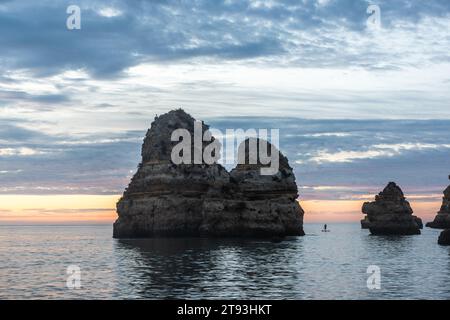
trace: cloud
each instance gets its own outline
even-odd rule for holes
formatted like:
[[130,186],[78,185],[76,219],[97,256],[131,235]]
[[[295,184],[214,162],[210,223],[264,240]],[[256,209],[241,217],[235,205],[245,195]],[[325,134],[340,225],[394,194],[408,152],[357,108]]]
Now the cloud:
[[119,194],[129,180],[139,161],[140,147],[145,131],[130,131],[122,133],[114,133],[67,135],[47,133],[34,129],[35,125],[31,123],[22,123],[18,121],[9,124],[6,130],[0,130],[0,193],[9,194]]
[[[434,149],[439,150],[448,149],[450,148],[450,144],[441,144],[419,143],[401,143],[399,144],[378,144],[371,146],[369,150],[359,151],[340,151],[335,153],[322,150],[320,150],[307,161],[310,161],[319,163],[330,162],[352,162],[363,159],[369,159],[381,157],[392,157],[400,155],[403,151]],[[302,160],[297,163],[302,164]]]
[[[367,151],[342,151],[335,153],[331,153],[324,151],[319,151],[315,156],[311,157],[309,161],[320,163],[329,162],[352,162],[359,159],[369,159],[379,157],[391,157],[395,155],[393,152],[377,150],[369,150]],[[297,163],[301,164],[304,162],[300,161]]]
[[[68,31],[65,26],[67,1],[46,1],[26,3],[17,0],[4,2],[0,11],[0,45],[3,49],[0,55],[0,65],[4,70],[27,69],[40,76],[60,73],[66,70],[84,69],[93,76],[103,78],[122,76],[127,68],[146,62],[194,61],[198,60],[260,62],[285,65],[297,65],[307,67],[336,67],[349,64],[365,68],[395,68],[414,63],[425,63],[447,56],[448,48],[447,42],[450,6],[446,0],[427,1],[420,4],[407,1],[379,1],[385,30],[377,34],[368,34],[366,28],[368,1],[335,0],[331,1],[224,1],[121,1],[78,1],[82,11],[82,30]],[[433,33],[434,40],[426,36]]]
[[[450,165],[450,145],[449,120],[317,120],[294,118],[243,117],[209,118],[207,123],[223,132],[227,129],[280,128],[280,148],[288,158],[295,171],[302,199],[350,199],[375,192],[389,181],[394,180],[398,182],[412,194],[440,194],[445,187]],[[0,143],[1,156],[0,173],[0,193],[7,194],[121,194],[140,161],[140,148],[146,129],[120,132],[107,132],[71,135],[47,132],[35,129],[36,124],[16,122],[9,123],[8,130],[0,130],[0,142],[7,141],[7,145]]]
[[447,177],[450,164],[450,134],[447,128],[450,122],[439,120],[326,120],[241,117],[237,118],[217,119],[210,121],[214,127],[223,128],[280,128],[280,148],[288,158],[296,173],[301,199],[352,199],[356,196],[376,193],[390,181],[396,181],[410,193],[421,194],[441,194],[448,183]]
[[18,169],[19,170],[8,171],[6,170],[0,171],[0,174],[13,174],[22,172],[22,170]]
[[384,30],[369,32],[366,27],[368,1],[354,1],[338,0],[322,2],[314,1],[153,1],[77,1],[82,11],[82,30],[68,31],[65,25],[67,1],[46,1],[30,3],[17,1],[4,2],[0,15],[0,107],[3,115],[36,121],[45,119],[53,122],[53,130],[63,133],[109,130],[113,127],[125,131],[137,126],[144,128],[153,115],[181,106],[201,118],[230,115],[258,115],[312,118],[370,118],[423,119],[450,118],[450,110],[445,103],[450,98],[447,82],[450,69],[448,38],[450,34],[448,1],[435,1],[418,4],[407,1],[380,1]]
[[112,18],[115,17],[120,16],[124,13],[123,12],[113,7],[103,7],[105,8],[101,8],[98,12],[100,15],[108,18]]
[[30,94],[26,92],[22,91],[11,91],[3,90],[2,91],[0,87],[0,100],[2,100],[6,103],[13,103],[18,101],[22,102],[25,101],[41,103],[48,104],[54,104],[58,103],[58,104],[71,100],[68,96],[61,94]]
[[317,133],[305,134],[302,136],[307,137],[343,137],[347,137],[351,135],[350,133],[342,132],[325,132],[321,133]]
[[38,150],[26,147],[22,147],[18,148],[0,148],[0,157],[19,156],[31,156],[44,154],[47,152],[40,150]]
[[449,70],[450,4],[448,0],[422,1],[377,1],[381,9],[382,29],[373,33],[366,26],[368,0],[276,1],[180,1],[170,0],[148,1],[77,1],[82,11],[82,30],[66,30],[66,7],[73,2],[44,0],[37,3],[13,0],[0,2],[0,149],[2,153],[0,167],[0,193],[72,193],[117,194],[122,192],[138,162],[142,139],[154,115],[181,106],[194,115],[219,128],[281,128],[281,149],[287,154],[297,175],[298,185],[312,187],[302,190],[302,196],[312,198],[318,195],[334,198],[343,198],[365,194],[393,179],[414,190],[424,187],[428,193],[440,193],[449,172],[449,102],[448,78]]
[[0,143],[4,145],[14,144],[18,142],[22,144],[28,142],[35,140],[40,141],[43,139],[52,139],[52,138],[41,132],[23,127],[25,122],[25,125],[31,125],[27,121],[11,118],[4,119],[0,119]]

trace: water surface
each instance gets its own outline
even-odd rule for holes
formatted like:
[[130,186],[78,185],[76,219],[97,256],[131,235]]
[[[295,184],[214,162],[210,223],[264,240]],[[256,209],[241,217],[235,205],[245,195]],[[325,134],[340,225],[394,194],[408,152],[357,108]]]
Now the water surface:
[[[307,235],[278,243],[262,240],[222,239],[168,239],[122,240],[111,239],[112,229],[111,225],[91,226],[0,226],[0,299],[158,299],[171,298],[204,299],[218,298],[235,299],[450,299],[450,247],[437,246],[437,238],[440,231],[426,228],[421,236],[386,237],[370,236],[368,230],[360,230],[359,224],[342,224],[328,225],[332,232],[326,233],[320,232],[322,225],[306,224],[305,229]],[[69,289],[66,285],[67,275],[66,270],[69,265],[78,265],[81,270],[81,289]],[[381,290],[369,290],[366,283],[369,276],[366,272],[369,265],[375,265],[381,268]]]

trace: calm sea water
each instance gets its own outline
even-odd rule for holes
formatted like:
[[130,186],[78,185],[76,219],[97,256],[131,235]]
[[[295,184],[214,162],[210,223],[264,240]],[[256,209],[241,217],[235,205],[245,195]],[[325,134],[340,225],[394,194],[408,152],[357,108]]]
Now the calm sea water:
[[[321,225],[308,224],[304,227],[308,235],[279,243],[257,240],[160,239],[146,240],[116,240],[111,238],[112,226],[0,226],[0,299],[163,299],[167,298],[208,299],[213,298],[250,299],[450,299],[450,248],[437,245],[438,230],[425,229],[421,236],[389,237],[370,236],[367,230],[360,230],[359,224],[341,224],[329,225],[330,233],[320,233]],[[367,289],[367,268],[370,264],[381,268],[381,290],[371,290]],[[81,272],[81,289],[69,289],[66,285],[68,265],[79,265]]]

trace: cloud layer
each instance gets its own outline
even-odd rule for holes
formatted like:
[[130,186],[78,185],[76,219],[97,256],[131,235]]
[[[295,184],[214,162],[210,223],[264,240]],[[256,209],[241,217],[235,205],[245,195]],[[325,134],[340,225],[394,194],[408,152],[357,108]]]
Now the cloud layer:
[[[381,29],[367,28],[369,1],[337,0],[311,0],[261,1],[252,0],[142,1],[50,1],[28,2],[16,0],[0,0],[0,194],[56,194],[60,193],[117,194],[122,191],[139,160],[140,144],[153,116],[181,106],[193,115],[219,128],[281,128],[282,148],[295,168],[302,197],[309,199],[355,199],[375,193],[390,180],[396,180],[412,194],[437,198],[446,184],[449,166],[450,82],[450,2],[446,0],[420,1],[377,1],[381,11]],[[71,3],[81,7],[81,30],[66,30],[67,8]]]
[[[299,119],[238,117],[234,118],[213,118],[207,122],[224,133],[225,129],[248,128],[264,129],[280,128],[280,148],[288,157],[295,170],[302,199],[359,199],[377,192],[391,180],[398,181],[410,195],[421,195],[425,199],[438,199],[447,182],[448,170],[450,166],[450,134],[448,130],[450,121],[429,120],[425,121],[349,120],[311,120]],[[140,148],[145,131],[129,131],[121,133],[106,133],[80,137],[44,134],[30,128],[25,129],[22,124],[13,124],[7,132],[0,132],[0,138],[5,147],[0,148],[1,169],[0,174],[0,194],[121,194],[140,160]]]
[[447,60],[450,4],[446,0],[420,1],[378,1],[381,11],[382,29],[375,33],[369,32],[366,24],[369,1],[332,0],[326,1],[305,0],[265,1],[248,0],[194,1],[76,1],[81,9],[81,30],[70,31],[66,29],[67,8],[74,1],[51,1],[47,0],[31,3],[20,1],[0,1],[0,59],[3,69],[27,69],[38,75],[56,74],[66,70],[84,69],[93,76],[100,77],[119,76],[126,68],[146,62],[158,62],[165,63],[177,60],[187,61],[199,58],[223,61],[245,61],[255,63],[262,62],[289,66],[296,65],[306,67],[346,67],[350,65],[367,68],[396,68],[407,65],[420,63],[424,64],[439,60]]

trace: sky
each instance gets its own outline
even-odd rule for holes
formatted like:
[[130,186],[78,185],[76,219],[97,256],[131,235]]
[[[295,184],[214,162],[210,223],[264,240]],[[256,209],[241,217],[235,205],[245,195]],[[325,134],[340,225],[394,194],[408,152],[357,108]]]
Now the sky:
[[[362,216],[360,209],[363,201],[371,200],[389,181],[399,182],[417,214],[430,221],[439,208],[443,190],[449,184],[450,162],[450,2],[446,0],[417,1],[311,0],[267,1],[240,0],[208,1],[95,1],[50,1],[0,0],[0,223],[31,222],[112,222],[115,218],[114,206],[137,167],[143,136],[156,115],[181,107],[195,117],[218,129],[261,128],[280,130],[280,148],[287,156],[296,174],[301,203],[306,212],[305,221],[358,221]],[[81,11],[81,29],[67,30],[68,5],[78,5]],[[374,16],[373,11],[366,12],[370,4],[379,7],[379,24],[368,24]]]

